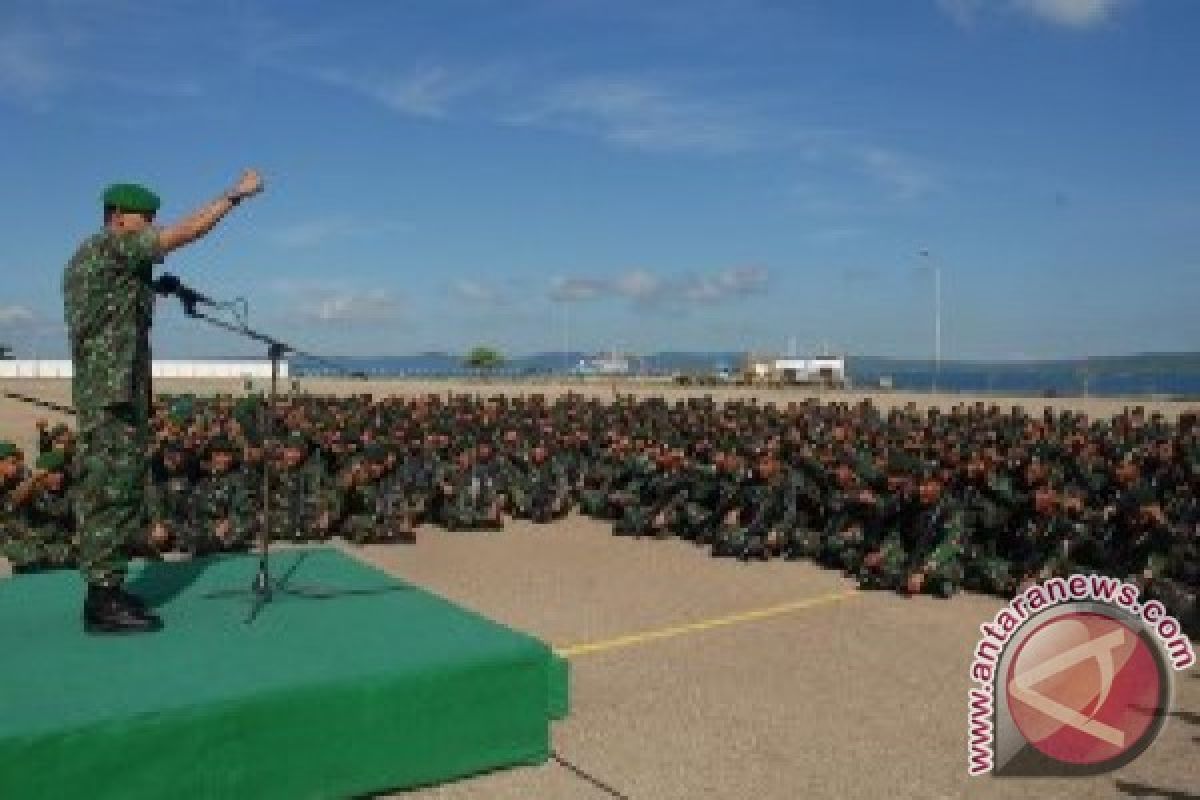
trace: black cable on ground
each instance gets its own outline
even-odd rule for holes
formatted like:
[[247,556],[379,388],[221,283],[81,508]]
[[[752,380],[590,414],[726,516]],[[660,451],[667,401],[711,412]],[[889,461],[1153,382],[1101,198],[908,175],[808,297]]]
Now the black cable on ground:
[[75,408],[42,399],[13,392],[4,391],[2,394],[5,398],[14,400],[56,411],[66,414],[72,415],[76,414]]
[[590,774],[566,759],[556,751],[552,751],[552,759],[560,765],[594,787],[619,800],[632,800],[628,796]]

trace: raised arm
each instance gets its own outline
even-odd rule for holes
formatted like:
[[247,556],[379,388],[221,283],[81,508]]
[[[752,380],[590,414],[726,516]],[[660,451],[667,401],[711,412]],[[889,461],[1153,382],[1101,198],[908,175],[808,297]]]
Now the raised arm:
[[243,172],[235,187],[173,225],[161,228],[158,232],[159,246],[164,254],[191,243],[209,233],[223,217],[244,199],[259,193],[264,189],[263,182],[257,171],[249,169]]

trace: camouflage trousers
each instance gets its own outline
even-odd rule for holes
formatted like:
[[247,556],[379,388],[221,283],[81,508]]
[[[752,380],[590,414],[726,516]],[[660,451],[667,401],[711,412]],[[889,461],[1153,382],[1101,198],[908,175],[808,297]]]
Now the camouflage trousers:
[[56,568],[74,566],[76,559],[75,549],[71,541],[67,540],[56,531],[32,529],[26,526],[14,523],[6,527],[7,534],[0,536],[0,553],[8,558],[14,569],[18,571],[46,568]]
[[80,571],[89,583],[117,587],[123,582],[127,568],[127,559],[123,552],[126,546],[143,536],[146,523],[145,486],[148,469],[146,456],[148,429],[146,416],[127,403],[92,410],[79,409],[79,487],[77,511],[78,518]]

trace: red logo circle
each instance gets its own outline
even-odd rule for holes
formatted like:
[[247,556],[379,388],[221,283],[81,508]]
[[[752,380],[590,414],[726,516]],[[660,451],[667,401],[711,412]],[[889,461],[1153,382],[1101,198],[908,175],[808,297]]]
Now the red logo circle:
[[1096,765],[1118,758],[1157,734],[1156,718],[1164,712],[1159,707],[1166,678],[1148,643],[1129,625],[1105,614],[1081,611],[1064,614],[1043,623],[1022,641],[1009,666],[1005,686],[1011,718],[1026,741],[1046,756],[1069,765]]

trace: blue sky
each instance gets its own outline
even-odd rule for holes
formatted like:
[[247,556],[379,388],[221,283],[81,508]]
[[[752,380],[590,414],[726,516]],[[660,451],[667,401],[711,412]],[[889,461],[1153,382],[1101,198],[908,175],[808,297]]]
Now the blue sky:
[[[618,2],[614,0],[150,3],[6,0],[0,7],[0,166],[8,190],[0,195],[0,337],[24,353],[63,354],[60,271],[79,241],[99,226],[99,192],[110,181],[140,180],[160,192],[167,222],[225,189],[245,165],[261,168],[269,186],[206,239],[170,257],[168,268],[213,297],[246,297],[252,324],[319,353],[381,355],[462,349],[485,341],[511,353],[616,347],[633,351],[833,347],[855,354],[926,358],[933,350],[934,272],[941,273],[944,357],[1014,359],[1200,349],[1200,4],[1186,0],[919,0]],[[255,352],[160,302],[154,342],[158,355],[182,357]]]

